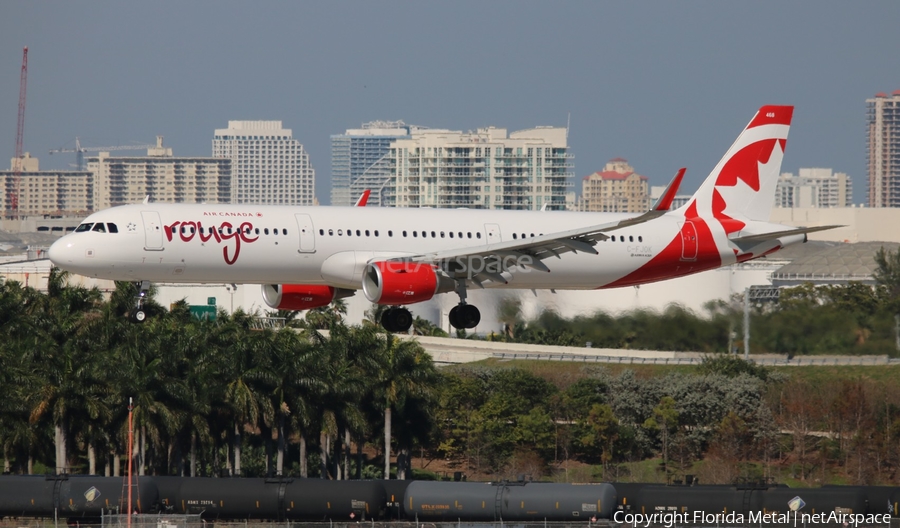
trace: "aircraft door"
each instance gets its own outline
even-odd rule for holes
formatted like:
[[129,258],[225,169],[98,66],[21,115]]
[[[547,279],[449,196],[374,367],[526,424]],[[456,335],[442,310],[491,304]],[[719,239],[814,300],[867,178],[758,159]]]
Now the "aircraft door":
[[488,244],[498,243],[502,240],[500,228],[498,224],[485,224],[486,242]]
[[315,235],[311,217],[307,214],[295,214],[296,221],[298,226],[299,234],[299,248],[298,252],[303,253],[315,253]]
[[692,261],[697,259],[698,251],[698,244],[696,228],[693,222],[687,219],[682,227],[681,231],[682,243],[683,244],[681,260]]
[[158,212],[154,211],[142,211],[141,214],[145,232],[145,244],[144,249],[148,251],[163,251],[163,236],[161,220]]

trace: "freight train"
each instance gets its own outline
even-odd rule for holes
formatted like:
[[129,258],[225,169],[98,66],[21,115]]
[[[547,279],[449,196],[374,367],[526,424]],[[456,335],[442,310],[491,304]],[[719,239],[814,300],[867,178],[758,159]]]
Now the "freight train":
[[[283,478],[222,478],[145,476],[134,479],[131,506],[134,513],[200,514],[205,520],[229,520],[244,519],[325,521],[398,520],[440,522],[549,521],[621,521],[624,515],[704,512],[747,515],[751,512],[779,513],[802,504],[800,511],[812,514],[831,513],[900,517],[900,487],[828,487],[798,490],[780,486],[668,485],[624,483],[573,484],[530,482],[345,481]],[[126,491],[122,477],[65,476],[0,476],[0,518],[44,517],[83,522],[98,521],[103,513],[127,512]]]

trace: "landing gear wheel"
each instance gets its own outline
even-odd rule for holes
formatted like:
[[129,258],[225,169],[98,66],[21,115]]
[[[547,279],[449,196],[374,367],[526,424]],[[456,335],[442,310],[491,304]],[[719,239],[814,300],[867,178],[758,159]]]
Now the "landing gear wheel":
[[461,329],[473,329],[480,323],[480,312],[477,307],[467,304],[460,304],[451,309],[449,316],[450,323],[454,328]]
[[382,314],[381,321],[382,326],[388,331],[394,333],[406,333],[412,325],[413,318],[409,310],[399,307],[391,307]]
[[135,309],[131,314],[131,320],[136,323],[142,323],[146,320],[147,314],[143,309]]

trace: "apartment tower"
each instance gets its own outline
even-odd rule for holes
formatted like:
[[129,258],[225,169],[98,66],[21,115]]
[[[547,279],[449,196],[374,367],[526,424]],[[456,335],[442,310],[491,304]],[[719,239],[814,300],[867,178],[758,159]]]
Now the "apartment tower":
[[232,175],[231,202],[237,204],[294,205],[313,205],[315,201],[315,174],[303,145],[293,138],[291,129],[284,129],[281,121],[229,121],[227,129],[216,129],[213,141],[213,157],[231,159]]
[[490,127],[468,132],[430,129],[411,131],[410,137],[394,140],[390,148],[391,174],[388,204],[400,207],[424,207],[534,210],[543,208],[563,210],[566,206],[566,194],[571,184],[572,155],[568,152],[566,128],[540,127],[507,133],[507,129]]
[[879,93],[873,98],[866,100],[867,114],[867,149],[868,207],[900,207],[900,90],[895,90],[890,97],[883,93]]

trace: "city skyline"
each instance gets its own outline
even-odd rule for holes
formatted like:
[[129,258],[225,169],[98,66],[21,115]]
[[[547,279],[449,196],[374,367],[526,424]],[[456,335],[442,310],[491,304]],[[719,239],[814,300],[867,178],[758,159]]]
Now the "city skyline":
[[[817,165],[850,174],[855,183],[854,204],[863,201],[865,190],[865,99],[900,88],[897,21],[900,5],[887,2],[848,4],[835,2],[657,5],[649,10],[639,4],[462,3],[435,5],[306,4],[172,3],[154,4],[12,4],[5,6],[0,39],[0,150],[13,157],[22,46],[29,46],[29,75],[24,147],[47,169],[66,169],[75,156],[47,156],[47,150],[72,144],[77,135],[90,146],[147,142],[160,134],[184,156],[210,156],[210,132],[229,120],[281,120],[307,151],[316,174],[316,195],[321,203],[330,203],[330,137],[369,120],[399,120],[424,126],[466,131],[493,125],[515,130],[539,126],[569,127],[569,147],[574,156],[574,182],[618,156],[637,162],[653,184],[664,184],[680,165],[688,168],[682,192],[693,192],[717,161],[728,140],[746,121],[746,113],[764,103],[793,104],[797,106],[784,171]],[[388,62],[403,64],[401,72],[383,66]]]

